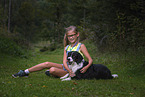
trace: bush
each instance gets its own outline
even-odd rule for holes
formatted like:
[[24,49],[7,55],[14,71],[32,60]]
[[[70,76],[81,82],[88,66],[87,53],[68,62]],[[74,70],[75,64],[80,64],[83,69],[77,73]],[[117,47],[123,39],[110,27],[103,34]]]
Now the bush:
[[24,54],[24,50],[19,46],[12,40],[8,38],[2,37],[0,37],[0,52],[1,52],[12,55],[19,56],[23,56]]

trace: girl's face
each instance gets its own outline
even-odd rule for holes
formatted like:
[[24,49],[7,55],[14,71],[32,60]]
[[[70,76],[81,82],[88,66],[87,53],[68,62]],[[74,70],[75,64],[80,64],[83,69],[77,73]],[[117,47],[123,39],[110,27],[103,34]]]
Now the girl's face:
[[79,32],[77,35],[75,32],[71,31],[70,30],[67,34],[68,39],[71,44],[76,43],[77,40],[79,36]]

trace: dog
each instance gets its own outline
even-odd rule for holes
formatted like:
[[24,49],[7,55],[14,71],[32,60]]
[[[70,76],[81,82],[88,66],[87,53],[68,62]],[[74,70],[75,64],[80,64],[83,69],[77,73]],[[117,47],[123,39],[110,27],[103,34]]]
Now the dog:
[[[83,58],[81,55],[82,54],[80,54],[76,51],[71,51],[73,52],[69,52],[67,57],[68,63],[69,70],[70,68],[74,74],[75,73],[77,70],[82,68],[83,66],[84,59]],[[66,75],[60,78],[61,79],[63,80],[61,81],[71,80],[71,76],[70,78],[69,73],[66,74]],[[76,75],[74,75],[74,76],[75,76]]]
[[68,63],[69,70],[70,68],[74,74],[75,75],[70,77],[69,73],[68,73],[64,76],[59,79],[62,79],[62,81],[68,81],[72,79],[78,79],[76,80],[83,79],[94,79],[92,78],[99,79],[110,79],[118,77],[118,75],[117,74],[111,75],[111,71],[104,65],[100,64],[93,64],[89,67],[85,73],[82,73],[79,71],[89,63],[85,61],[84,60],[82,56],[79,52],[75,51],[70,51],[72,52],[69,52],[67,57]]

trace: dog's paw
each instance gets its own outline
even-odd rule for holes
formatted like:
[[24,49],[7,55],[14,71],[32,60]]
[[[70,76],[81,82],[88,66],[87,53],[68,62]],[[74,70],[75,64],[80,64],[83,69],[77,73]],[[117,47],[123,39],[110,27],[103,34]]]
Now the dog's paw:
[[69,75],[69,73],[68,73],[62,77],[59,78],[62,79],[63,79],[68,77]]
[[69,78],[62,79],[61,81],[70,81],[71,79],[71,77],[67,77]]

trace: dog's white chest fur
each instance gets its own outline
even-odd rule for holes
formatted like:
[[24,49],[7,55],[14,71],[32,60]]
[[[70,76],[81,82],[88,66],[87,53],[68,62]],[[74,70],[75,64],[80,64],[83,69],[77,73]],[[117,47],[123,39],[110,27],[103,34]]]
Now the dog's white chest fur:
[[69,67],[74,73],[79,69],[83,67],[83,63],[82,62],[78,64],[75,62],[72,63],[74,64],[69,65]]

